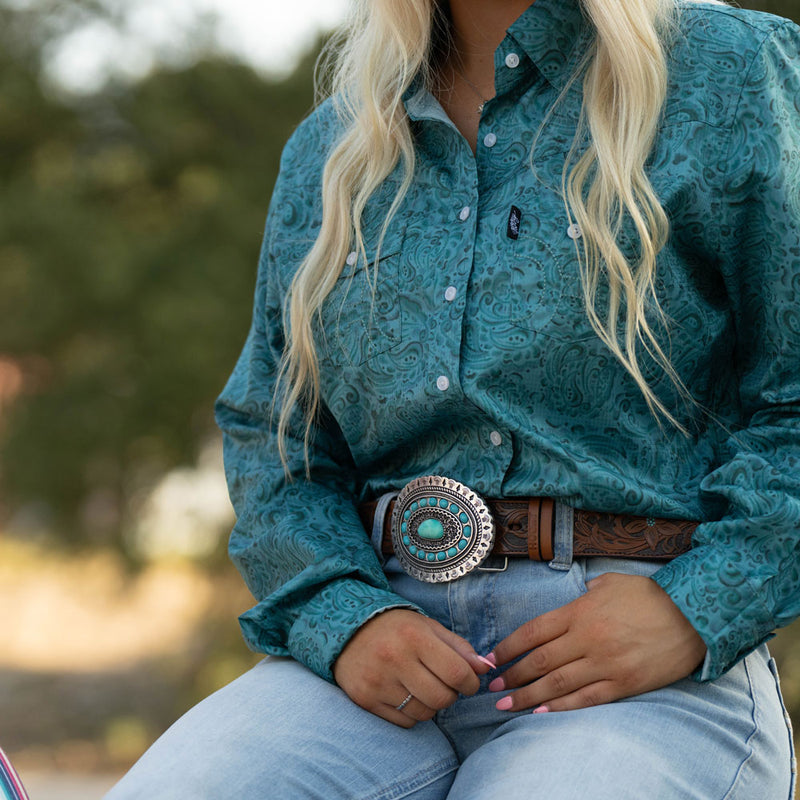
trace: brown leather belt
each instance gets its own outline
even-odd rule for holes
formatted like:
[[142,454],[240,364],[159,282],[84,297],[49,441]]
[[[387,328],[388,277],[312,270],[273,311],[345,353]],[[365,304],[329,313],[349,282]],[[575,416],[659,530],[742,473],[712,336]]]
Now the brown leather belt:
[[[573,509],[573,558],[600,556],[657,560],[669,560],[691,550],[692,534],[699,523],[690,521],[606,513]],[[483,499],[492,514],[495,525],[495,540],[491,555],[516,557],[525,556],[536,561],[548,561],[554,558],[554,544],[555,501],[549,498],[490,499]],[[382,552],[386,555],[393,554],[391,523],[394,501],[391,502],[384,519],[382,545]],[[367,502],[359,505],[359,514],[367,531],[372,530],[376,502]]]

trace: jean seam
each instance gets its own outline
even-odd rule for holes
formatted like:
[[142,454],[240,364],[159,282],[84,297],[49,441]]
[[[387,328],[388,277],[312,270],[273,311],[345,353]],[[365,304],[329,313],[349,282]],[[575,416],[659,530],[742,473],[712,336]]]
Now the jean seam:
[[769,670],[773,678],[777,695],[780,705],[781,711],[784,716],[788,741],[790,761],[789,765],[790,771],[790,782],[788,800],[793,800],[796,796],[797,772],[797,756],[794,746],[794,733],[792,724],[781,689],[779,676],[775,659],[770,656],[768,663]]
[[574,560],[571,568],[569,574],[576,586],[579,596],[585,595],[588,591],[588,587],[586,585],[586,559],[582,558],[579,558]]
[[416,774],[410,781],[406,781],[404,785],[395,785],[391,788],[383,789],[375,793],[363,796],[360,800],[401,800],[410,796],[421,789],[457,771],[458,767],[458,761],[453,757],[436,762],[426,769]]
[[492,576],[492,580],[489,583],[489,590],[487,598],[486,611],[486,615],[488,623],[486,632],[488,636],[488,640],[491,644],[492,652],[498,641],[498,631],[497,620],[495,610],[495,598],[497,582],[497,576]]
[[447,584],[446,598],[447,598],[448,627],[450,631],[455,631],[456,627],[456,624],[453,612],[453,594],[454,586],[452,582]]
[[735,800],[735,793],[749,762],[754,755],[754,749],[751,743],[753,739],[757,734],[759,730],[758,717],[759,712],[753,683],[747,658],[744,658],[743,664],[748,683],[749,693],[753,707],[752,718],[753,728],[745,743],[749,751],[740,764],[737,770],[730,787],[722,799],[723,800]]

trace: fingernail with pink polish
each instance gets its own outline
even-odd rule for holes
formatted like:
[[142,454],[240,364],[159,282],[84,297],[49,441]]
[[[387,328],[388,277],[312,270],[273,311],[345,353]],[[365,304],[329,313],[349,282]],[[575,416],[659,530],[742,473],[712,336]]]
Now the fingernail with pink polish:
[[485,660],[489,662],[492,666],[496,666],[496,657],[494,653],[490,651],[485,658]]
[[498,701],[496,704],[496,708],[501,711],[510,710],[513,704],[513,700],[511,696],[506,696]]
[[504,677],[500,676],[491,681],[488,686],[489,690],[493,692],[500,691],[504,690],[506,687]]
[[548,713],[550,710],[546,705],[542,705],[534,709],[532,713],[537,714],[544,713]]
[[476,654],[476,658],[483,663],[487,665],[491,668],[494,669],[497,665],[492,661],[485,657]]

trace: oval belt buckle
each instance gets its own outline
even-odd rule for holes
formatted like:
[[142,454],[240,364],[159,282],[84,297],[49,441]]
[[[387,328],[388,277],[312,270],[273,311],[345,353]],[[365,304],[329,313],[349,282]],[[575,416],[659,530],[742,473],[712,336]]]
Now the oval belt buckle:
[[413,577],[431,583],[452,581],[475,569],[486,559],[493,547],[495,530],[491,514],[482,499],[471,489],[456,481],[442,476],[425,476],[410,481],[400,492],[396,499],[392,519],[392,536],[394,552],[404,570]]

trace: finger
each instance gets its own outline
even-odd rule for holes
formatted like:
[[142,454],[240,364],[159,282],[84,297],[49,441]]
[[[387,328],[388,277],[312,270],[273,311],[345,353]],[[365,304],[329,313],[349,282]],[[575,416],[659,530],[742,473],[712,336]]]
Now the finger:
[[567,664],[578,661],[586,655],[583,643],[571,637],[564,635],[555,640],[536,648],[489,684],[490,691],[499,691],[515,688],[529,684]]
[[[431,719],[436,715],[436,710],[428,706],[403,687],[400,687],[397,691],[398,696],[404,692],[404,697],[393,709],[395,713],[389,714],[389,711],[384,707],[391,705],[386,703],[380,703],[378,709],[371,709],[373,713],[383,716],[398,724],[402,722],[399,716],[404,716],[414,723]],[[386,712],[387,716],[382,712]]]
[[394,724],[407,729],[413,727],[417,721],[404,713],[404,711],[398,711],[395,707],[385,703],[382,703],[377,706],[369,710],[374,714]]
[[500,699],[497,704],[498,710],[517,711],[536,708],[544,704],[551,708],[553,702],[581,691],[585,687],[605,682],[610,683],[599,669],[587,659],[579,659],[549,673],[544,677],[517,690]]
[[[442,695],[440,699],[436,700],[433,693],[428,695],[414,693],[431,707],[442,708],[446,706],[438,704],[445,701],[448,706],[458,698],[457,694],[472,695],[478,691],[480,683],[475,671],[468,662],[450,647],[442,643],[440,647],[435,646],[423,651],[420,655],[423,664],[447,691],[446,696]],[[451,693],[456,696],[447,702]],[[429,681],[429,689],[433,689]]]
[[556,639],[567,631],[572,614],[571,603],[567,605],[528,621],[515,630],[499,643],[493,652],[497,664],[501,665],[513,660],[523,654]]
[[416,722],[429,720],[433,718],[437,712],[437,710],[426,705],[421,701],[414,697],[399,711],[409,717]]
[[489,662],[483,657],[477,653],[469,642],[443,626],[437,626],[433,632],[439,639],[462,657],[476,674],[483,675],[494,669],[494,665]]
[[536,706],[535,710],[544,706],[547,711],[568,711],[591,707],[613,702],[627,696],[627,692],[623,690],[612,680],[602,680],[585,686],[578,690],[562,697],[551,700]]
[[[458,698],[458,691],[445,683],[431,667],[423,661],[416,670],[403,677],[403,683],[416,701],[431,709],[440,710],[451,706]],[[469,672],[469,668],[463,660],[459,659],[465,670]],[[477,679],[473,674],[473,678]]]

